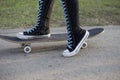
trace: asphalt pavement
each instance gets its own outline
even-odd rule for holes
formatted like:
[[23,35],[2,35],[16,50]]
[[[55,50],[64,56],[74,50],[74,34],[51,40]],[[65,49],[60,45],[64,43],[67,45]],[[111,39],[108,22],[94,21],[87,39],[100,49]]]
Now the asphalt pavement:
[[[110,25],[108,26],[100,26],[88,27],[84,27],[82,28],[88,29],[96,27],[102,27],[105,29],[104,33],[100,34],[100,35],[90,39],[89,38],[87,42],[88,44],[88,48],[80,50],[79,54],[75,55],[74,57],[66,58],[62,56],[62,53],[66,48],[67,41],[58,42],[54,42],[36,43],[32,44],[32,52],[29,54],[25,55],[22,48],[20,48],[20,45],[2,40],[0,38],[0,80],[120,80],[120,26]],[[0,34],[11,35],[16,35],[17,32],[25,30],[23,29],[0,29]],[[66,32],[65,27],[61,27],[63,28],[51,28],[51,33],[59,33]]]

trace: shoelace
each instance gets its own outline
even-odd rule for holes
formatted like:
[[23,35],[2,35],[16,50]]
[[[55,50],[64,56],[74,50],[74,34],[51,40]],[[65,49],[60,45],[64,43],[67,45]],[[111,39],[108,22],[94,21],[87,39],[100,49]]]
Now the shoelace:
[[73,49],[72,45],[73,43],[72,35],[70,25],[69,17],[68,16],[68,12],[66,6],[66,4],[64,0],[61,0],[63,9],[64,11],[65,18],[66,22],[67,30],[67,35],[68,47],[69,49]]
[[43,4],[44,0],[39,0],[39,7],[38,12],[37,21],[35,25],[35,26],[28,30],[27,29],[27,33],[30,33],[36,30],[38,27],[40,23],[40,19],[42,15]]

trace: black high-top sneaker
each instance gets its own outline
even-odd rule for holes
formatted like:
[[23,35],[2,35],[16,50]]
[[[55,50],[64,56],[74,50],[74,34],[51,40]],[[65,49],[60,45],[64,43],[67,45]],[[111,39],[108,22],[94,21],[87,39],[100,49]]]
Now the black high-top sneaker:
[[[74,55],[78,54],[83,44],[87,39],[89,35],[89,32],[85,30],[84,30],[78,35],[80,36],[76,36],[75,40],[74,41],[72,41],[76,43],[74,45],[76,46],[72,47],[72,49],[68,47],[67,48],[63,53],[63,56],[68,57],[74,56]],[[69,44],[69,46],[71,45],[73,44]],[[69,43],[69,42],[68,41],[68,43]]]
[[53,5],[54,1],[55,0],[39,0],[39,6],[37,20],[36,24],[30,29],[23,32],[19,32],[17,35],[18,38],[21,39],[30,39],[37,38],[46,37],[50,37],[50,33],[49,26],[50,17]]
[[61,0],[62,4],[65,17],[66,21],[67,30],[67,34],[68,40],[67,39],[68,43],[67,48],[63,53],[63,57],[64,56],[68,57],[76,55],[78,53],[79,53],[80,50],[84,42],[85,42],[89,35],[89,32],[80,28],[79,25],[79,20],[78,16],[79,18],[78,14],[79,16],[78,9],[78,0]]

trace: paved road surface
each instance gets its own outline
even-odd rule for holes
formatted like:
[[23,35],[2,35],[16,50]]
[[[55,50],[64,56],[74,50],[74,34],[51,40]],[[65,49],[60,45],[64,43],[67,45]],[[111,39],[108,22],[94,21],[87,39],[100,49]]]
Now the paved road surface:
[[[32,45],[33,50],[32,53],[31,53],[26,56],[24,56],[24,54],[21,48],[19,48],[19,45],[8,42],[1,40],[0,41],[0,80],[120,80],[120,26],[96,26],[99,27],[103,27],[105,28],[105,32],[99,36],[88,40],[88,45],[89,45],[87,49],[82,49],[76,56],[69,58],[65,58],[61,56],[62,53],[66,46],[66,42],[65,41],[56,43],[57,42],[49,43],[36,43]],[[15,29],[11,30],[0,30],[0,34],[13,35],[17,32],[20,31],[24,30],[22,29]],[[54,32],[65,32],[65,28],[52,28],[51,31]],[[87,29],[91,28],[93,27],[84,27]]]

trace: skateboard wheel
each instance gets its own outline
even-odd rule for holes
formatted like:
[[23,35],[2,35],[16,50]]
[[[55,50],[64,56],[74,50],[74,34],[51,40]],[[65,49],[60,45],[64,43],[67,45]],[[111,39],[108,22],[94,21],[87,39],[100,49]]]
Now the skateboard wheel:
[[81,48],[83,49],[87,48],[87,42],[84,42]]
[[30,53],[31,51],[31,47],[30,46],[26,46],[25,48],[24,46],[24,52],[26,53]]

